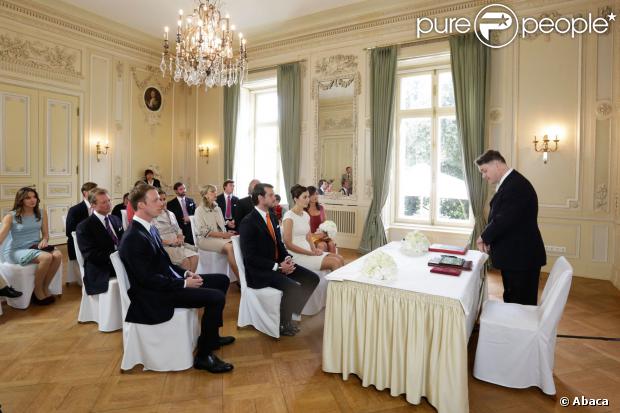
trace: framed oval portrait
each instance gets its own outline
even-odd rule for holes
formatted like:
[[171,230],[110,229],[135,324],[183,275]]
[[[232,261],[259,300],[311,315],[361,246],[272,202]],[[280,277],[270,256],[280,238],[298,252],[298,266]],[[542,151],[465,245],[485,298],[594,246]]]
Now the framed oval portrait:
[[155,87],[147,87],[144,93],[144,102],[146,107],[149,111],[156,112],[161,109],[162,101],[162,96],[160,91]]

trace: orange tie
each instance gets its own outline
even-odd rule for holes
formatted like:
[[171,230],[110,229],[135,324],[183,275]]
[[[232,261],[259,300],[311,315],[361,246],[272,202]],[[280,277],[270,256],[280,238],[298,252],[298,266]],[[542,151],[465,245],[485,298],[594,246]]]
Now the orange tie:
[[274,243],[275,257],[276,262],[278,259],[278,250],[275,232],[271,221],[268,213],[267,212],[266,216],[266,220],[267,226]]

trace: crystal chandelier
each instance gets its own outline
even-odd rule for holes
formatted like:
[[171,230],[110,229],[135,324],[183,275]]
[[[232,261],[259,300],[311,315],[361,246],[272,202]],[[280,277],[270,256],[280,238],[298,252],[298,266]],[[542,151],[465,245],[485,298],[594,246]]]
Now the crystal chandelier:
[[231,86],[237,83],[241,84],[247,73],[246,39],[239,32],[239,54],[235,56],[233,46],[235,34],[235,26],[230,24],[230,16],[222,17],[219,5],[219,0],[197,0],[195,9],[190,17],[183,18],[183,10],[179,10],[175,45],[176,45],[175,55],[170,54],[168,36],[169,28],[165,26],[162,57],[160,66],[163,76],[169,73],[176,83],[182,79],[188,86],[198,86],[204,84],[206,89],[216,86]]

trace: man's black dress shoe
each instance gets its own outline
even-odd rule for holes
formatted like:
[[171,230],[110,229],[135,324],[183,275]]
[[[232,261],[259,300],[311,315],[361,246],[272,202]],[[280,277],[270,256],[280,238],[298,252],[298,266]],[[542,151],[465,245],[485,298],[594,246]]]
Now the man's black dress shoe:
[[235,337],[231,336],[225,336],[223,337],[219,337],[218,341],[220,346],[223,346],[231,344],[235,341]]
[[233,370],[233,365],[224,361],[220,359],[214,354],[210,353],[205,357],[201,357],[197,356],[194,361],[194,368],[197,369],[206,370],[212,373],[223,373],[228,372]]
[[280,335],[283,336],[294,336],[296,335],[296,331],[295,330],[290,323],[286,323],[280,326]]
[[14,289],[10,286],[5,286],[4,288],[0,289],[0,296],[4,296],[8,298],[16,298],[22,296],[23,293]]

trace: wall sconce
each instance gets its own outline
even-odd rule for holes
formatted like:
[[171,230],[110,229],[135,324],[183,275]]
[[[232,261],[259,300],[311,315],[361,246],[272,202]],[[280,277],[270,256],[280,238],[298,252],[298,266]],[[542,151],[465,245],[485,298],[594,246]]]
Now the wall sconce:
[[[559,140],[557,134],[553,141],[550,141],[548,136],[546,133],[543,137],[541,147],[538,146],[541,141],[538,141],[536,135],[533,142],[535,147],[535,152],[543,152],[543,161],[546,165],[548,161],[548,152],[555,152],[558,148],[558,144]],[[549,142],[555,143],[555,146],[552,148],[549,147]]]
[[202,158],[206,158],[206,162],[208,165],[209,161],[209,149],[208,145],[199,145],[199,156]]
[[97,162],[100,162],[100,157],[108,154],[108,150],[110,149],[109,142],[106,141],[106,143],[104,149],[102,149],[102,147],[99,141],[98,141],[96,145],[96,152]]

